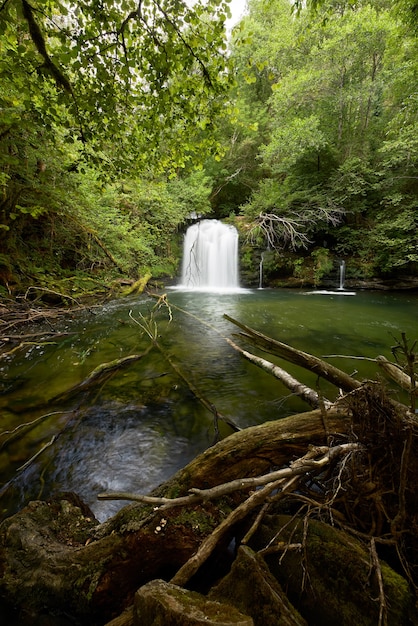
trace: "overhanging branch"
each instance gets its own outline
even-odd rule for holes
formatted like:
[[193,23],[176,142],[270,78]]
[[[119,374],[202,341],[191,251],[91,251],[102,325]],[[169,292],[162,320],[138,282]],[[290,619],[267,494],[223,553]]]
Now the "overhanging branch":
[[37,50],[42,57],[43,58],[46,69],[50,71],[56,82],[57,86],[62,87],[64,90],[73,95],[73,91],[70,82],[57,65],[52,60],[47,50],[45,39],[39,26],[34,16],[34,10],[27,0],[22,0],[22,6],[23,14],[28,24],[29,32],[32,40]]

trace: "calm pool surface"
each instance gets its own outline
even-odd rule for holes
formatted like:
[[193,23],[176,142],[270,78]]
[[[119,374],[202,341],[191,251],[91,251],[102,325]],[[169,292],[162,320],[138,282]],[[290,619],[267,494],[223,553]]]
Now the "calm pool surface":
[[[76,314],[56,324],[55,331],[69,333],[58,339],[31,344],[0,360],[1,387],[0,408],[0,479],[4,486],[0,503],[3,515],[9,515],[30,499],[43,498],[60,491],[76,491],[102,521],[123,506],[124,502],[97,501],[97,492],[119,490],[146,493],[168,478],[214,441],[213,417],[195,398],[164,356],[168,354],[172,362],[218,411],[243,427],[282,417],[308,408],[279,382],[246,361],[224,341],[224,337],[233,338],[240,330],[224,318],[224,313],[274,338],[318,356],[335,355],[328,361],[361,379],[377,376],[375,363],[346,357],[352,356],[373,358],[381,354],[393,360],[391,350],[403,331],[411,342],[418,338],[418,293],[358,292],[351,297],[343,292],[315,293],[296,290],[236,290],[230,293],[203,293],[173,289],[166,291],[170,308],[164,305],[155,312],[156,299],[143,297],[115,301],[101,308]],[[52,398],[84,380],[98,365],[145,351],[150,341],[145,329],[157,336],[161,351],[155,348],[135,364],[117,371],[106,383],[96,386],[91,393],[76,396],[65,402],[51,402]],[[276,358],[276,362],[307,384],[316,386],[316,377]],[[37,419],[37,426],[12,442],[5,443],[14,429]],[[41,450],[41,454],[26,467],[25,463]],[[324,394],[335,393],[327,385],[323,385]]]

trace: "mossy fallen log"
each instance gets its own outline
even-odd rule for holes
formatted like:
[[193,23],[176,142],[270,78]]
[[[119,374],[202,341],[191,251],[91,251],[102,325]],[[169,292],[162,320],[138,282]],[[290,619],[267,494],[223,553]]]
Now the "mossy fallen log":
[[283,588],[271,573],[263,558],[247,546],[240,546],[230,572],[217,583],[209,592],[209,598],[225,601],[236,606],[244,613],[248,614],[253,618],[255,626],[307,626],[307,622],[294,607],[289,600]]
[[143,626],[173,625],[178,624],[182,626],[254,626],[253,619],[237,610],[234,606],[211,600],[201,594],[181,588],[161,580],[154,580],[141,588],[136,592],[133,617],[135,624]]
[[123,290],[122,293],[123,296],[136,295],[142,294],[144,290],[151,277],[151,273],[147,273],[141,277],[137,280],[131,285]]

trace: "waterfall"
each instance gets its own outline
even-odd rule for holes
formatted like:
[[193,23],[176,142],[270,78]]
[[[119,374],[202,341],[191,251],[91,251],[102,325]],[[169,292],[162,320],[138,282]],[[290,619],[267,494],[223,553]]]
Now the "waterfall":
[[264,253],[265,252],[261,253],[261,257],[259,267],[259,289],[262,289],[263,287],[263,269],[264,257]]
[[216,220],[203,220],[187,228],[184,242],[181,287],[205,290],[218,289],[234,289],[239,287],[238,270],[238,234],[236,228]]
[[339,261],[338,274],[338,284],[337,288],[333,291],[325,290],[318,290],[307,292],[305,291],[306,295],[333,295],[337,294],[343,296],[355,296],[357,292],[353,291],[349,291],[345,289],[345,278],[346,264],[344,260]]
[[345,276],[345,261],[343,260],[341,260],[339,267],[339,284],[338,289],[340,290],[344,290]]

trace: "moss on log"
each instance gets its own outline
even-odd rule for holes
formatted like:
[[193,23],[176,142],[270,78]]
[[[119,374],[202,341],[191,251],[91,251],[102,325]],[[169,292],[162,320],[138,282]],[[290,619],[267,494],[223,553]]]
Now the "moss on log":
[[144,290],[152,275],[148,273],[141,277],[130,286],[123,290],[122,295],[124,296],[133,295],[137,295],[142,294]]

